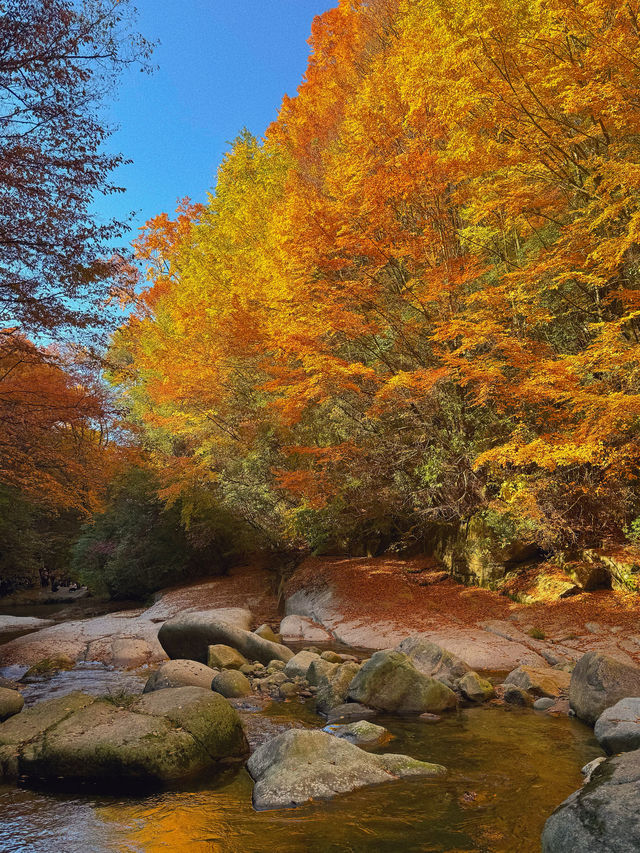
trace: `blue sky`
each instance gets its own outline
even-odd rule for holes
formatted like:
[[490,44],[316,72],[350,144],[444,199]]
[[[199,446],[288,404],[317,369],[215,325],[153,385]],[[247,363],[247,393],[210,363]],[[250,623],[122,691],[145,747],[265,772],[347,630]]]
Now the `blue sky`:
[[139,15],[138,28],[149,40],[161,40],[152,60],[160,67],[151,77],[134,70],[125,73],[116,99],[107,105],[108,120],[120,127],[108,142],[108,150],[121,152],[135,162],[117,171],[114,181],[127,188],[126,194],[96,200],[100,217],[121,216],[135,210],[134,230],[156,213],[174,210],[177,199],[187,195],[196,201],[205,201],[207,191],[214,186],[216,171],[227,145],[244,126],[259,137],[276,116],[284,93],[294,95],[304,72],[309,51],[307,41],[314,16],[337,4],[326,0],[144,0],[136,0]]

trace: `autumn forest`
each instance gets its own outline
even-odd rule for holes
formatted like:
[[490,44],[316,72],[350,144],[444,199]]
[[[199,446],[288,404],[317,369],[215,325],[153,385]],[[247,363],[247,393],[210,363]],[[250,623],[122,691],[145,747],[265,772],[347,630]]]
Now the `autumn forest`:
[[[94,253],[110,236],[63,217],[79,201],[63,197],[71,165],[48,161],[38,167],[57,174],[58,219],[44,224],[29,217],[17,242],[5,241],[1,385],[2,497],[11,514],[28,517],[34,532],[24,566],[60,540],[60,561],[78,536],[82,562],[93,552],[98,575],[115,559],[109,530],[127,522],[127,502],[180,535],[190,559],[251,548],[355,554],[428,550],[444,533],[475,524],[502,546],[518,539],[547,556],[640,538],[638,335],[640,34],[634,6],[603,0],[520,3],[502,0],[449,4],[444,0],[344,0],[313,22],[309,66],[295,98],[287,98],[262,140],[241,131],[224,159],[206,205],[184,200],[175,212],[151,218],[134,243],[135,258]],[[36,168],[25,187],[12,186],[13,207],[3,209],[8,237],[20,208],[42,192]],[[95,149],[83,176],[87,189],[101,182],[111,167]],[[103,343],[87,342],[87,332],[97,321]],[[74,81],[60,77],[57,84],[68,98]]]

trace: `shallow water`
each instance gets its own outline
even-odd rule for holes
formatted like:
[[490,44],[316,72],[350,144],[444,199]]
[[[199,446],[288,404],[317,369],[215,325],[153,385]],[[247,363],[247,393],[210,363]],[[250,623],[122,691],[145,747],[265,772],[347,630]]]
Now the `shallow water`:
[[[447,765],[450,774],[443,780],[415,780],[391,783],[290,810],[255,812],[251,806],[252,781],[245,770],[232,771],[197,788],[140,798],[76,797],[41,793],[0,786],[0,849],[5,853],[157,853],[164,851],[188,851],[195,853],[414,853],[538,853],[543,822],[556,806],[581,784],[580,767],[601,753],[590,729],[577,721],[524,710],[485,707],[462,710],[433,723],[386,717],[376,719],[396,735],[383,751],[400,752]],[[274,703],[255,715],[250,728],[270,735],[287,727],[300,715],[302,725],[323,725],[323,721],[304,707],[291,703]]]

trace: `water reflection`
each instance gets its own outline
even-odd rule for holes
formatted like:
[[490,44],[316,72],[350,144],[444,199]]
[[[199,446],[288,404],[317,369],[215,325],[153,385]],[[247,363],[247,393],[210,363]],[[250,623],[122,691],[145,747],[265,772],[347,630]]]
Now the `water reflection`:
[[[158,853],[188,851],[195,853],[402,853],[515,853],[538,853],[541,828],[548,814],[580,784],[579,767],[600,753],[591,731],[576,721],[523,711],[488,708],[468,709],[434,724],[388,718],[377,719],[397,736],[384,751],[403,752],[447,765],[451,771],[445,780],[411,780],[360,790],[324,803],[312,803],[298,809],[255,813],[251,807],[252,782],[245,770],[233,771],[194,790],[163,793],[135,801],[112,798],[71,798],[0,787],[0,831],[3,853],[77,853]],[[289,726],[300,713],[306,725],[317,724],[309,708],[277,703],[256,715],[271,719],[274,729]]]

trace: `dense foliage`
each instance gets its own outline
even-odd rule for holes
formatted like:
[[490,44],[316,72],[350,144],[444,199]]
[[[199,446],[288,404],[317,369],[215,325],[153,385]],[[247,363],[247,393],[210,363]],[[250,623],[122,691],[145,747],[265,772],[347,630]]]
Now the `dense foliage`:
[[541,0],[534,2],[419,0],[344,0],[314,22],[308,71],[296,98],[287,99],[263,142],[242,134],[221,166],[215,191],[205,206],[182,205],[173,221],[163,214],[149,223],[137,247],[151,279],[134,316],[113,344],[120,368],[115,376],[168,477],[168,488],[187,498],[191,489],[205,487],[273,539],[317,545],[374,539],[406,542],[423,538],[435,521],[458,523],[480,513],[496,527],[551,547],[619,540],[639,513],[638,483],[640,394],[638,385],[640,176],[640,35],[637,4],[598,0]]

